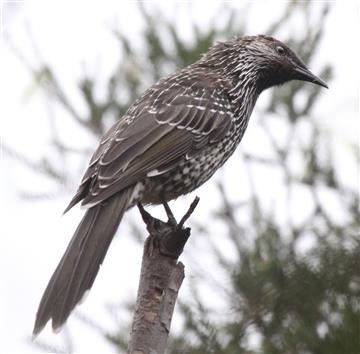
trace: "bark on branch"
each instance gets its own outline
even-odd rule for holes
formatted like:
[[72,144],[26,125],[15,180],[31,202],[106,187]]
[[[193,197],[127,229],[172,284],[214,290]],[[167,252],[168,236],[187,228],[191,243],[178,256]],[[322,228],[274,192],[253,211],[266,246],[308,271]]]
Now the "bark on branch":
[[167,339],[169,334],[171,321],[178,293],[184,277],[184,265],[178,259],[190,235],[190,229],[183,226],[198,204],[200,198],[196,197],[188,210],[179,223],[177,223],[168,205],[164,203],[168,218],[167,222],[154,218],[139,204],[138,207],[149,232],[149,235],[145,242],[141,270],[138,292],[128,349],[128,354],[164,354],[166,347]]

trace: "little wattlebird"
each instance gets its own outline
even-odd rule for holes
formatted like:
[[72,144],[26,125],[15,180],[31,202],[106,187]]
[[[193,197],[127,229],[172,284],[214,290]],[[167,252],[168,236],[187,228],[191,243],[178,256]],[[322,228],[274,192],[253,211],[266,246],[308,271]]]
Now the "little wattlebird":
[[156,83],[134,102],[122,118],[109,129],[92,157],[78,190],[65,211],[81,201],[87,210],[51,279],[40,302],[33,333],[37,335],[51,318],[54,331],[58,330],[64,323],[73,309],[93,283],[113,237],[125,211],[138,203],[151,204],[161,204],[192,191],[208,180],[236,149],[242,138],[258,96],[266,89],[293,80],[301,80],[328,87],[321,79],[312,74],[294,52],[281,42],[271,37],[260,35],[258,36],[236,37],[228,41],[215,44],[195,63]]

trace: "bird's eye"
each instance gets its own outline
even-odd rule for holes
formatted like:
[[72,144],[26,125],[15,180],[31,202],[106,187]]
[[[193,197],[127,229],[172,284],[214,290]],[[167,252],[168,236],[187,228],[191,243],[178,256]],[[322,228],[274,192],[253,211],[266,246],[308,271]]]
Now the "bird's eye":
[[281,55],[284,55],[285,53],[285,49],[281,46],[277,46],[276,49],[277,53]]

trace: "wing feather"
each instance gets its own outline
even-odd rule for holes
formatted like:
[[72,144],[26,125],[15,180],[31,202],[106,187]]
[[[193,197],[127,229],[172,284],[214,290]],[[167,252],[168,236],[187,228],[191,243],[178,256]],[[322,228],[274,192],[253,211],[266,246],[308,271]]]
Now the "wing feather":
[[192,86],[185,87],[180,85],[174,85],[174,89],[168,91],[166,95],[161,92],[157,94],[155,89],[150,90],[151,97],[145,94],[141,102],[137,101],[138,109],[134,106],[130,107],[131,119],[123,119],[112,127],[103,139],[99,147],[93,156],[77,193],[69,206],[70,207],[82,199],[82,204],[91,206],[103,201],[112,195],[141,180],[154,171],[156,176],[163,171],[167,171],[177,164],[180,160],[198,153],[204,145],[216,143],[222,139],[230,129],[233,124],[229,101],[221,88],[203,86],[198,81],[195,92]]
[[111,162],[104,165],[100,161],[101,168],[100,168],[98,177],[100,180],[107,180],[112,179],[118,175],[127,168],[130,163],[138,156],[140,156],[148,149],[157,141],[159,140],[173,128],[167,124],[166,126],[158,127],[149,131],[141,140],[137,140],[132,144],[129,142],[131,144],[129,148],[125,149],[123,153],[116,156]]
[[[184,156],[187,152],[191,150],[192,141],[188,131],[174,129],[146,151],[135,159],[121,175],[111,181],[107,181],[107,184],[100,184],[99,180],[90,187],[90,192],[83,200],[82,204],[84,205],[89,204],[94,205],[106,199],[118,191],[127,187],[142,179],[151,171],[162,166],[175,162],[180,156]],[[101,177],[101,168],[99,174]]]

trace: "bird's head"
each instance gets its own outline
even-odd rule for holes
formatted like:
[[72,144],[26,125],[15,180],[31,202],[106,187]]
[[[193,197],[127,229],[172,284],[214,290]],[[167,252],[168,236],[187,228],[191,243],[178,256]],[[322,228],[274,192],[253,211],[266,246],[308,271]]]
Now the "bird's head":
[[260,92],[272,86],[279,85],[291,80],[298,80],[307,81],[327,88],[326,83],[312,73],[295,53],[287,46],[283,43],[271,37],[262,35],[254,36],[236,37],[229,41],[225,42],[219,42],[208,52],[209,56],[207,59],[213,62],[218,67],[231,74],[232,77],[244,82],[249,81],[255,82]]
[[295,53],[283,43],[269,36],[259,35],[261,36],[249,37],[245,37],[243,41],[245,44],[245,49],[248,55],[253,58],[255,64],[258,68],[258,72],[264,89],[272,86],[279,85],[291,80],[298,80],[307,81],[327,88],[326,83],[312,73]]

